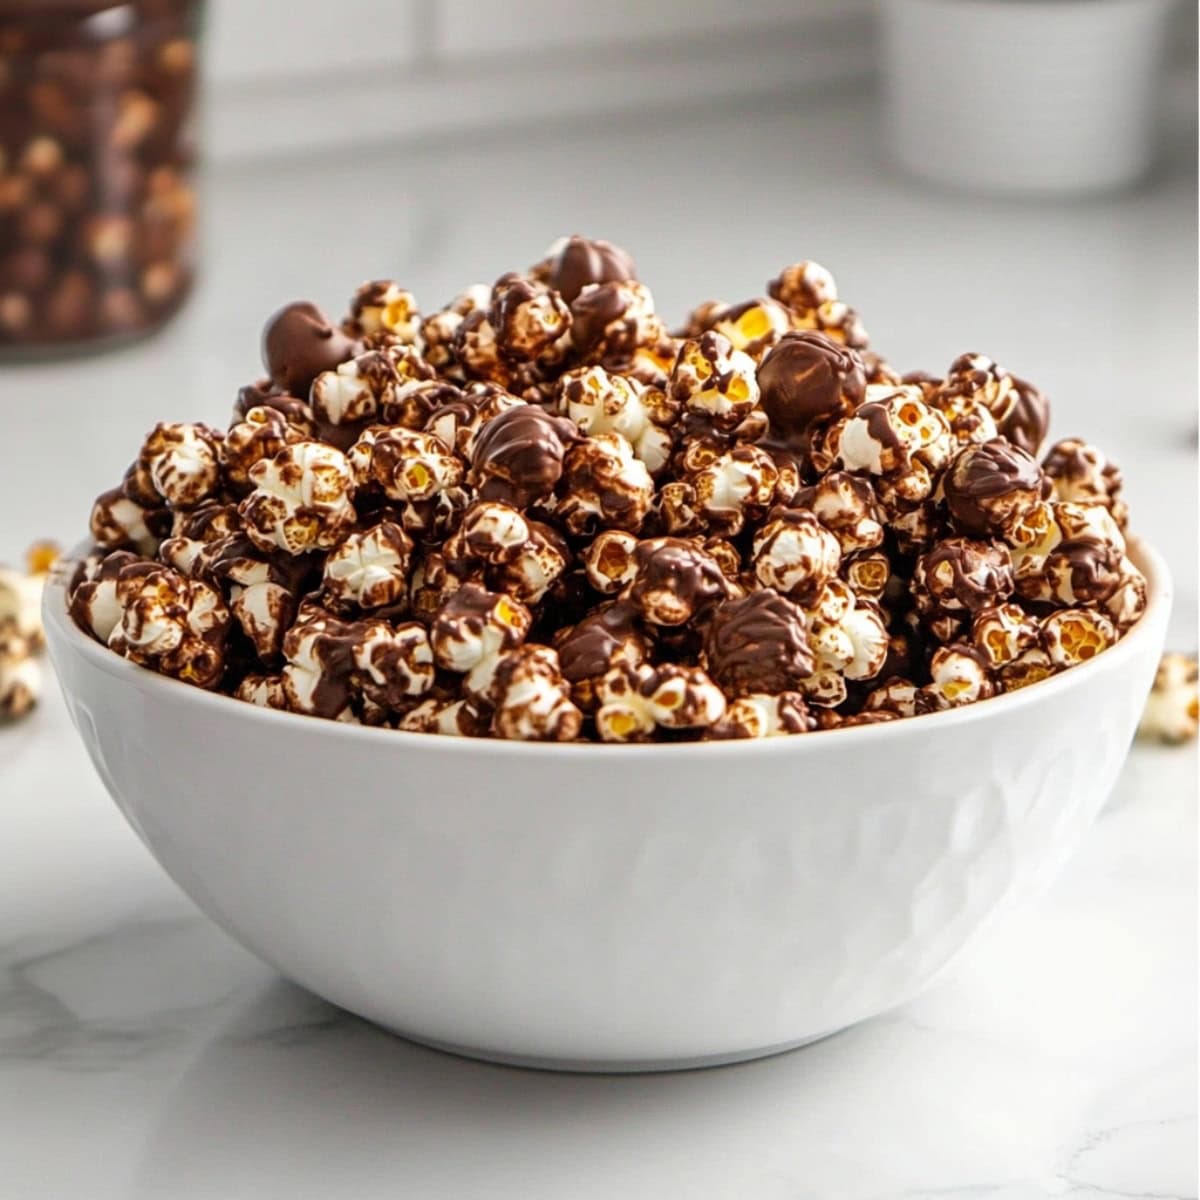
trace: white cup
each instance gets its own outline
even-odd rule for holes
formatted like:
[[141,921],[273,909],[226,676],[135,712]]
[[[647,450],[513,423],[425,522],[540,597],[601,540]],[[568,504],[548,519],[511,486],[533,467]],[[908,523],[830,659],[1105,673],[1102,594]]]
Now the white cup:
[[1099,191],[1131,184],[1147,172],[1153,160],[1160,79],[1171,0],[880,0],[886,82],[885,136],[890,153],[909,171],[944,184],[987,192],[1052,193]]

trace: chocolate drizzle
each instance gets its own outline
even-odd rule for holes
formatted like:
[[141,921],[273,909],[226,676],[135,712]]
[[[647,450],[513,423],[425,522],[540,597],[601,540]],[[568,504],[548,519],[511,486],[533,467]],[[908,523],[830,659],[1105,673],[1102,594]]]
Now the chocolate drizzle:
[[768,587],[717,607],[705,637],[704,648],[708,669],[714,679],[729,695],[736,696],[759,692],[774,694],[792,690],[813,672],[814,663],[807,636],[807,621],[802,607]]
[[1040,390],[1026,381],[1013,377],[1015,400],[998,425],[998,432],[1019,448],[1031,455],[1036,455],[1045,439],[1049,426],[1049,402]]
[[571,341],[581,355],[594,355],[603,347],[606,354],[618,356],[630,353],[636,348],[635,322],[626,320],[630,302],[630,293],[617,282],[608,282],[591,287],[576,297],[571,306]]
[[986,536],[995,534],[1015,504],[1031,505],[1042,497],[1044,476],[1036,461],[1027,453],[1001,437],[983,443],[967,446],[958,455],[947,472],[943,484],[946,505],[957,527],[967,534]]
[[646,618],[662,625],[681,625],[705,613],[729,594],[729,585],[716,559],[693,542],[685,539],[665,537],[639,543],[635,553],[639,569],[627,595]]
[[641,660],[645,654],[645,641],[638,629],[636,609],[628,603],[617,601],[594,609],[576,625],[559,636],[556,643],[562,675],[570,682],[576,684],[597,679],[618,661],[624,659]]
[[563,461],[567,447],[581,440],[579,429],[571,420],[553,416],[535,405],[519,405],[494,417],[483,426],[476,439],[472,457],[471,480],[481,499],[501,500],[516,506],[526,506],[549,497],[563,473]]

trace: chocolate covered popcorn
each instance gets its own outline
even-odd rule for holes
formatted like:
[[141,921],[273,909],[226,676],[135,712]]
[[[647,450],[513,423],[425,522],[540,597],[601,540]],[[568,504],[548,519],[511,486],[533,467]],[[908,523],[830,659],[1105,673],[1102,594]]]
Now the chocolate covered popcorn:
[[[364,283],[339,321],[306,302],[285,306],[269,320],[262,341],[267,376],[241,388],[228,430],[166,422],[152,429],[120,483],[96,499],[91,522],[96,552],[75,568],[70,613],[83,631],[139,665],[262,707],[402,731],[532,741],[641,742],[772,738],[922,716],[1027,687],[1099,655],[1136,624],[1146,607],[1146,581],[1128,553],[1120,473],[1098,449],[1062,440],[1039,462],[1050,410],[1041,392],[979,353],[959,356],[943,377],[901,372],[867,346],[861,323],[823,266],[804,260],[782,269],[759,299],[702,303],[673,335],[624,250],[577,236],[556,243],[533,266],[466,289],[442,308],[425,309],[395,280]],[[27,638],[23,603],[0,571],[0,628]],[[35,692],[14,651],[0,671],[14,709]]]
[[41,600],[46,577],[59,556],[58,547],[49,542],[40,542],[29,548],[23,568],[0,565],[0,725],[27,716],[37,704],[40,696],[42,675],[37,656],[44,646],[45,636],[41,618]]
[[1196,738],[1200,716],[1197,682],[1198,674],[1196,657],[1175,653],[1166,653],[1161,659],[1138,731],[1139,737],[1171,744],[1181,744]]

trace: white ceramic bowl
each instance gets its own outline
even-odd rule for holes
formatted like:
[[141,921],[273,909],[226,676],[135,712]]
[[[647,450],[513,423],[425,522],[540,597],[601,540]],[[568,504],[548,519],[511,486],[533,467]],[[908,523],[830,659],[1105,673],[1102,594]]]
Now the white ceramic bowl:
[[567,1069],[634,1070],[705,1065],[756,1057],[813,1040],[901,1003],[925,986],[1005,902],[1034,893],[1074,848],[1106,798],[1127,752],[1161,649],[1169,606],[1168,576],[1158,555],[1139,547],[1133,554],[1150,578],[1151,606],[1124,641],[1088,664],[1020,692],[955,711],[892,723],[760,742],[628,746],[548,745],[455,739],[349,726],[256,708],[134,667],[85,636],[70,622],[61,580],[48,587],[44,606],[50,649],[72,717],[108,790],[161,865],[208,915],[280,972],[329,1000],[413,1039],[487,1059]]

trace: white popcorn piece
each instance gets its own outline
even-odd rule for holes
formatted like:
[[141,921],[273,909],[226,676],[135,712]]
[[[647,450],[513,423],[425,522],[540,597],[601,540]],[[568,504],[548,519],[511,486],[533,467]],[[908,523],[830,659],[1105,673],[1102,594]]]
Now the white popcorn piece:
[[474,583],[467,583],[454,592],[438,612],[431,629],[431,641],[437,665],[464,676],[463,685],[465,690],[476,696],[486,694],[501,655],[523,642],[532,622],[532,616],[524,604],[504,593],[493,593]]
[[9,625],[33,647],[40,646],[44,640],[44,631],[41,616],[41,602],[46,575],[42,573],[29,573],[0,565],[0,627]]
[[373,335],[383,333],[409,344],[419,344],[421,317],[416,299],[411,292],[390,279],[367,282],[360,286],[351,301],[350,324],[356,334]]
[[31,646],[12,624],[0,623],[0,723],[17,720],[25,716],[36,706],[41,694],[41,671],[33,655]]
[[620,530],[605,530],[599,534],[583,553],[584,567],[589,584],[599,592],[606,595],[614,595],[632,582],[637,572],[636,550],[639,542],[634,535]]
[[659,666],[620,664],[608,672],[598,683],[597,693],[600,704],[595,717],[597,730],[603,741],[622,742],[645,740],[659,727],[670,729],[709,728],[724,716],[727,703],[723,694],[702,669],[666,664]]
[[714,330],[682,343],[670,376],[669,393],[675,404],[710,420],[714,428],[730,433],[747,418],[758,403],[760,394],[754,358],[744,352],[736,349],[727,337]]
[[931,683],[920,689],[920,698],[928,709],[942,709],[966,705],[991,696],[995,690],[987,666],[981,655],[972,647],[960,644],[952,644],[939,647],[934,653],[930,662]]
[[559,411],[576,423],[586,435],[615,433],[624,437],[650,472],[657,472],[665,466],[670,453],[673,438],[661,422],[670,423],[673,413],[664,407],[663,398],[623,375],[611,373],[598,364],[566,372],[559,380],[557,390]]
[[714,532],[732,535],[739,533],[747,519],[758,516],[779,499],[780,471],[768,453],[754,445],[740,445],[728,452],[720,455],[689,477],[695,496],[695,504]]
[[837,539],[812,512],[801,510],[785,510],[763,525],[753,540],[752,555],[755,574],[761,584],[796,598],[813,595],[829,580],[837,575],[841,562],[841,547]]
[[1166,653],[1161,660],[1139,726],[1138,735],[1143,738],[1156,740],[1171,744],[1179,744],[1196,738],[1198,726],[1197,661],[1195,657],[1176,653]]
[[810,731],[817,725],[800,693],[784,693],[776,694],[754,693],[735,698],[728,703],[724,716],[712,727],[711,736],[715,738],[745,738],[758,739],[792,735]]
[[358,486],[378,485],[386,496],[396,501],[419,502],[431,500],[457,486],[463,478],[463,463],[438,436],[397,427],[373,426],[364,431],[347,455],[348,465]]
[[784,268],[768,286],[769,295],[794,311],[800,312],[817,308],[824,304],[838,299],[837,285],[831,272],[819,263],[811,261],[801,261]]
[[134,469],[140,498],[150,499],[152,495],[176,508],[192,508],[209,498],[220,484],[220,457],[219,448],[222,435],[204,425],[181,423],[159,423],[146,438]]
[[582,724],[582,713],[572,700],[570,686],[562,677],[556,652],[551,647],[539,646],[520,646],[504,654],[497,665],[487,695],[495,709],[492,724],[493,732],[501,738],[528,741],[570,741],[578,737]]
[[853,415],[837,423],[833,439],[837,460],[848,471],[862,471],[874,476],[912,480],[903,491],[903,497],[910,501],[921,500],[933,490],[930,471],[942,468],[948,461],[955,444],[945,416],[924,402],[919,388],[911,386],[881,389],[873,385],[867,387],[867,399]]
[[293,556],[317,549],[331,549],[354,525],[358,518],[353,503],[355,483],[345,455],[325,443],[302,441],[284,447],[274,458],[261,460],[251,468],[250,477],[255,489],[239,505],[247,536],[264,552],[280,549]]
[[396,523],[384,520],[369,529],[348,534],[331,552],[325,561],[322,581],[325,592],[339,604],[369,609],[392,605],[403,599],[407,588],[407,577],[413,546],[411,538]]

